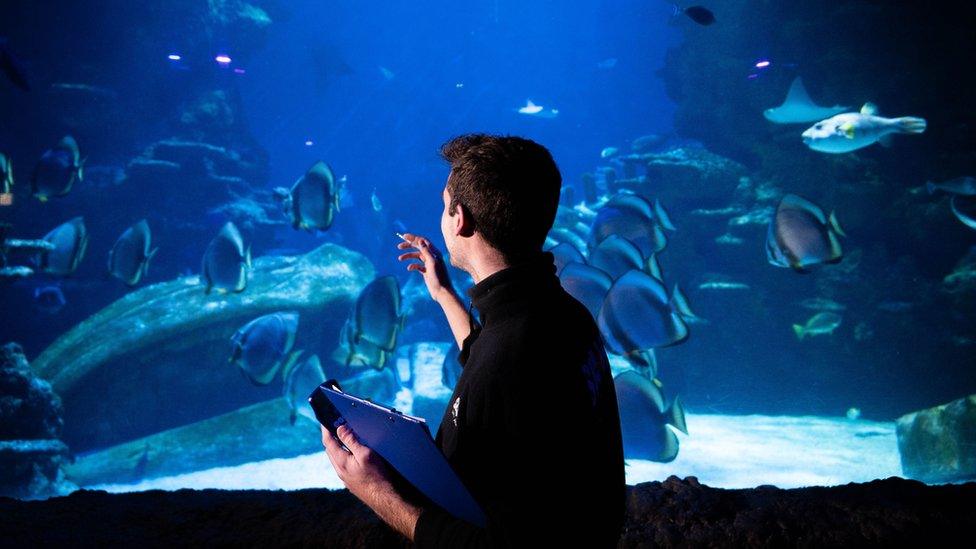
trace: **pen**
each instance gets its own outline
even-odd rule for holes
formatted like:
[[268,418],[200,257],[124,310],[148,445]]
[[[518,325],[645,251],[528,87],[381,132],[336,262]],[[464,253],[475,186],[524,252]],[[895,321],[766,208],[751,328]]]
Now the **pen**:
[[397,232],[395,232],[395,235],[405,241],[410,242],[404,235],[404,234]]

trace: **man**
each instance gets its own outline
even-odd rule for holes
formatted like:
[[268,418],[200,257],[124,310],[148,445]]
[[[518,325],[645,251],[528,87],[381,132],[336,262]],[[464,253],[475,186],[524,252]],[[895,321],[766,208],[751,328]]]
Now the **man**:
[[386,463],[359,442],[347,427],[340,428],[338,441],[323,428],[323,443],[337,472],[350,491],[373,509],[382,519],[420,547],[525,547],[536,546],[615,547],[624,516],[625,478],[619,418],[613,382],[601,336],[589,311],[563,290],[556,275],[552,254],[541,249],[554,221],[562,178],[548,150],[527,139],[476,134],[457,137],[444,145],[440,153],[452,166],[443,195],[441,230],[453,265],[471,274],[476,284],[468,292],[482,322],[478,324],[453,289],[439,250],[424,237],[408,233],[398,248],[416,250],[399,255],[400,260],[417,259],[406,268],[421,273],[432,298],[442,307],[459,347],[463,369],[435,439],[453,468],[486,513],[488,526],[481,528],[454,517],[429,501],[417,501],[396,489]]

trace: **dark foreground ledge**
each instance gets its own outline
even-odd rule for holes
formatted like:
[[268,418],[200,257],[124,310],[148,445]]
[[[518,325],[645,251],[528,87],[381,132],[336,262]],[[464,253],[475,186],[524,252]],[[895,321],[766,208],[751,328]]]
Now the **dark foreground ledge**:
[[[619,547],[681,546],[843,546],[924,544],[961,545],[972,541],[976,527],[976,483],[932,486],[895,477],[863,484],[783,490],[771,487],[737,490],[716,489],[701,485],[692,476],[684,480],[672,477],[663,482],[642,483],[628,488],[628,514]],[[81,545],[199,546],[210,545],[360,547],[404,547],[409,545],[346,490],[313,489],[296,491],[257,491],[189,490],[112,494],[94,491],[78,491],[68,496],[30,503],[0,497],[0,529],[4,546]]]

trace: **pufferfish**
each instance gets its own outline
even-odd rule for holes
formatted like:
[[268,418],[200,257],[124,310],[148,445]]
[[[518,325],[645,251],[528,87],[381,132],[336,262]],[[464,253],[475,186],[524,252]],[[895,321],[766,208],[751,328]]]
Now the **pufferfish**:
[[877,107],[871,103],[866,103],[859,112],[842,113],[821,121],[806,130],[802,133],[803,141],[808,147],[819,152],[832,153],[844,153],[863,148],[878,142],[886,146],[892,135],[897,133],[912,134],[921,134],[926,128],[926,121],[921,118],[908,116],[896,118],[886,118],[877,116]]

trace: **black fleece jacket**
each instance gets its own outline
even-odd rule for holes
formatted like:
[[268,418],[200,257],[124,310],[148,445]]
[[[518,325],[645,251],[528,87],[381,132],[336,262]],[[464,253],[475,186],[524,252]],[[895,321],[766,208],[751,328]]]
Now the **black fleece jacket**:
[[472,331],[463,344],[460,359],[463,369],[435,438],[449,462],[488,516],[487,527],[481,528],[454,517],[432,503],[425,506],[415,528],[415,546],[421,548],[498,547],[615,547],[624,518],[625,480],[621,432],[614,385],[600,332],[586,308],[561,288],[551,253],[546,252],[491,275],[468,291],[483,325],[472,322]]

